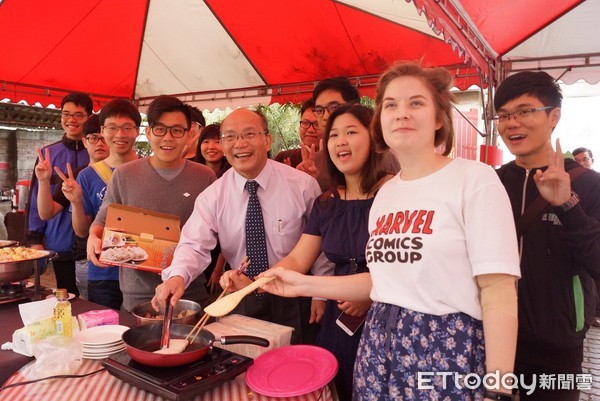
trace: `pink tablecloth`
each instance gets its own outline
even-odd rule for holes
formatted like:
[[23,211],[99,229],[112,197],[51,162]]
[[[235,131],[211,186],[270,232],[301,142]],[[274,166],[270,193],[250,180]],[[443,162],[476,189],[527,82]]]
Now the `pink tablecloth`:
[[[7,389],[0,393],[0,400],[21,401],[63,401],[67,400],[90,401],[115,400],[124,401],[163,401],[163,398],[130,385],[104,371],[82,378],[48,380]],[[246,385],[243,374],[234,379],[195,398],[194,401],[321,401],[332,401],[332,396],[328,386],[306,395],[286,398],[277,398],[261,395],[254,392]],[[86,374],[102,368],[99,361],[85,360],[76,374]],[[20,382],[26,380],[22,373],[28,367],[26,366],[12,376],[4,385]]]

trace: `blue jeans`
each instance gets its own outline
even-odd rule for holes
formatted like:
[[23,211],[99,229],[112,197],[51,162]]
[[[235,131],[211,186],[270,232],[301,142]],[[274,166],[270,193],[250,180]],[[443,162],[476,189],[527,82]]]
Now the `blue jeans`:
[[120,289],[118,280],[88,280],[88,289],[89,301],[114,309],[118,311],[121,307],[123,301],[123,297]]
[[88,299],[88,268],[87,259],[82,259],[75,262],[75,266],[76,284],[80,294],[80,298],[84,299]]

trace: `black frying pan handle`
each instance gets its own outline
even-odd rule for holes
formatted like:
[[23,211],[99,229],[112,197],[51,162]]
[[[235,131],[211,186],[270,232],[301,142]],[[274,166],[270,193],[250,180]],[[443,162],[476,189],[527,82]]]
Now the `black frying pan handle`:
[[219,341],[222,345],[231,344],[251,344],[260,346],[264,347],[268,347],[270,344],[269,340],[260,337],[245,335],[235,335],[231,336],[224,336],[214,341]]

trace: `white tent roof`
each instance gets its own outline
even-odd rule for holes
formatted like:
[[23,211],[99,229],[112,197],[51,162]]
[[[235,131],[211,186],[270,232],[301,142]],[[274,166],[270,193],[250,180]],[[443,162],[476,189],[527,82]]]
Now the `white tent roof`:
[[506,75],[522,70],[543,69],[566,84],[572,84],[580,80],[593,84],[600,82],[600,0],[587,0],[528,39],[507,53],[502,58],[506,65]]

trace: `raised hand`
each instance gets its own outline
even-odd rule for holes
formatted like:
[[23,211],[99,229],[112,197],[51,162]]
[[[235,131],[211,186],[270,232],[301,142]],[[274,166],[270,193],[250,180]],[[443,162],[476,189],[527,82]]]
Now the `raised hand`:
[[70,202],[74,202],[81,201],[83,197],[82,189],[74,178],[74,175],[70,163],[67,163],[67,168],[68,176],[65,175],[58,167],[54,167],[54,169],[59,176],[63,181],[62,187],[62,191],[65,196]]
[[196,145],[196,141],[200,138],[201,132],[196,132],[194,136],[189,138],[189,139],[185,146],[183,147],[182,152],[180,156],[181,159],[185,159],[188,154],[192,148]]
[[297,165],[296,169],[303,171],[316,179],[320,174],[320,172],[315,163],[315,157],[316,149],[315,145],[308,146],[301,142],[301,148],[302,162]]
[[37,179],[41,182],[49,182],[51,178],[52,174],[52,167],[50,161],[50,155],[48,147],[45,150],[44,155],[42,155],[41,149],[38,148],[37,151],[38,158],[38,162],[35,167],[34,171]]
[[571,197],[571,186],[569,174],[565,171],[564,164],[564,158],[559,139],[556,139],[556,152],[552,147],[551,141],[549,139],[546,144],[548,156],[548,168],[544,171],[538,169],[533,177],[539,192],[541,196],[553,206],[558,206],[568,201]]
[[237,274],[237,270],[229,270],[224,272],[219,281],[220,286],[224,289],[227,288],[232,291],[236,291],[242,289],[251,284],[253,280],[249,278],[244,274]]

